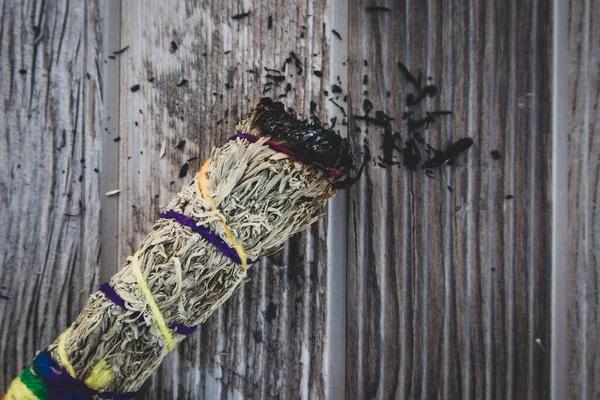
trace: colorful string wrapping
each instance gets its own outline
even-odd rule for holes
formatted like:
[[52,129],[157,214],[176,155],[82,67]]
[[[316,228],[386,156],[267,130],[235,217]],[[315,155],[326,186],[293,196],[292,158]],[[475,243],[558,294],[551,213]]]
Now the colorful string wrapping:
[[135,398],[135,393],[118,393],[94,390],[85,382],[72,376],[65,368],[54,361],[49,351],[42,351],[37,355],[32,363],[18,378],[14,380],[4,400],[33,400],[37,399],[46,400],[68,400],[90,399],[95,398],[104,399],[125,400]]
[[334,195],[331,182],[339,173],[311,167],[294,159],[285,147],[254,134],[259,128],[253,127],[253,119],[246,119],[247,133],[234,135],[223,147],[214,149],[195,180],[176,195],[156,222],[152,231],[122,269],[89,298],[88,304],[70,328],[45,351],[39,353],[32,364],[13,383],[5,399],[130,399],[173,347],[203,322],[247,280],[247,266],[259,262],[259,256],[276,252],[290,236],[304,229],[321,217],[319,213],[328,198]]

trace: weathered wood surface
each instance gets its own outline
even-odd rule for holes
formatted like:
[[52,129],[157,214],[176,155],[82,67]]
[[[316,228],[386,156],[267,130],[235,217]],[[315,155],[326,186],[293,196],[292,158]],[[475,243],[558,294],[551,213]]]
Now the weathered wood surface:
[[[370,165],[365,178],[353,191],[349,209],[349,251],[347,387],[351,398],[549,398],[549,345],[550,207],[550,126],[546,110],[550,108],[550,72],[551,25],[550,2],[443,1],[439,2],[403,1],[390,3],[391,12],[368,12],[360,0],[350,4],[350,25],[356,27],[350,38],[350,85],[353,113],[362,114],[363,98],[369,98],[376,108],[395,118],[393,129],[407,139],[406,121],[401,120],[407,92],[414,92],[396,65],[400,60],[416,74],[420,70],[440,88],[438,95],[415,108],[415,119],[424,117],[425,111],[452,110],[454,115],[436,120],[429,130],[422,130],[424,138],[436,148],[443,148],[461,137],[473,137],[476,145],[453,167],[436,170],[434,178],[399,167],[383,169]],[[356,141],[366,136],[379,156],[382,129],[357,123],[360,132],[349,127]],[[503,159],[493,160],[489,152],[499,150]],[[366,73],[369,85],[361,85]]]
[[567,348],[566,390],[568,398],[579,399],[600,399],[600,187],[600,4],[596,1],[569,2],[568,39],[569,47],[566,52],[568,72],[568,150],[569,154],[568,177],[568,225],[567,282],[567,332],[565,341]]
[[[236,2],[183,2],[168,4],[158,1],[122,2],[120,48],[130,46],[114,62],[120,62],[119,133],[121,141],[112,145],[119,151],[119,181],[118,260],[124,260],[151,228],[160,210],[181,187],[189,181],[214,146],[222,144],[234,131],[235,124],[263,94],[263,85],[268,81],[264,67],[281,69],[292,50],[301,59],[303,71],[300,75],[293,63],[287,66],[285,81],[264,94],[277,97],[285,93],[287,81],[293,89],[281,100],[301,114],[308,115],[311,100],[316,101],[318,114],[323,118],[326,98],[321,94],[328,81],[313,75],[312,70],[327,70],[328,49],[324,36],[324,17],[327,4],[302,1],[288,4],[275,1],[250,3]],[[324,398],[325,382],[323,366],[326,292],[325,224],[321,224],[291,241],[283,253],[270,258],[250,272],[251,280],[192,337],[167,359],[145,388],[142,398],[212,399],[219,398]],[[188,161],[190,173],[184,178],[179,178],[180,169]],[[250,16],[236,20],[231,17],[250,11]],[[162,142],[166,143],[166,155],[159,159]],[[187,141],[181,150],[175,148],[183,140]],[[129,89],[136,84],[141,85],[138,92]]]
[[[224,142],[236,122],[263,93],[265,66],[280,69],[292,50],[303,61],[302,75],[290,64],[285,74],[293,89],[282,100],[299,114],[308,117],[312,99],[323,122],[339,112],[323,94],[340,74],[344,92],[337,101],[350,113],[361,114],[364,98],[394,118],[393,129],[408,137],[402,116],[408,85],[397,67],[398,60],[432,78],[441,91],[414,111],[453,109],[453,116],[438,120],[423,136],[433,145],[440,148],[460,137],[473,136],[477,145],[453,167],[435,171],[435,179],[398,167],[384,169],[370,162],[365,177],[337,204],[347,204],[347,227],[347,325],[334,329],[329,325],[343,308],[327,309],[337,295],[327,268],[343,258],[326,246],[345,237],[324,221],[289,243],[285,250],[253,269],[250,281],[194,335],[173,352],[139,395],[146,399],[257,398],[343,398],[345,382],[346,398],[550,398],[551,182],[552,18],[550,1],[416,1],[382,2],[391,11],[367,12],[362,1],[237,2],[87,1],[27,2],[0,0],[0,115],[1,143],[0,213],[0,390],[74,319],[91,291],[113,274],[150,229],[160,209],[189,180],[213,146]],[[569,6],[569,128],[569,269],[567,382],[569,397],[592,399],[600,392],[598,322],[598,190],[598,33],[599,9],[593,0]],[[381,155],[381,129],[348,119],[350,136],[356,144],[368,137],[374,158]],[[345,361],[331,356],[333,346],[346,345]],[[285,92],[285,83],[265,94],[277,97]],[[106,199],[104,191],[121,188],[121,194]],[[187,177],[178,178],[183,163],[190,163]],[[491,160],[490,150],[500,150],[502,160]],[[330,51],[350,58],[330,59]],[[238,20],[230,17],[249,11],[250,15]],[[342,40],[332,36],[331,29],[341,31]],[[323,78],[315,77],[313,70],[323,70]],[[119,56],[112,52],[130,46]]]
[[103,65],[103,10],[96,2],[40,1],[1,1],[0,6],[0,84],[2,99],[0,106],[0,160],[2,173],[0,177],[0,303],[0,391],[4,392],[12,379],[30,362],[36,351],[45,347],[75,319],[97,282],[100,230],[99,184],[101,172],[102,71]]

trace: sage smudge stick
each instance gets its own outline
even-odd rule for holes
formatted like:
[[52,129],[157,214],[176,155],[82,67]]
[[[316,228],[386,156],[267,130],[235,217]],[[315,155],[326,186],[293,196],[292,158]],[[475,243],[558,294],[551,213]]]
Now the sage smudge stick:
[[288,238],[317,221],[327,200],[336,194],[334,189],[352,184],[357,179],[348,176],[353,162],[349,143],[333,132],[312,123],[298,120],[284,111],[282,104],[263,98],[237,126],[238,133],[221,147],[215,148],[193,181],[179,192],[160,215],[150,233],[120,271],[92,295],[76,320],[48,349],[38,353],[34,361],[11,385],[4,399],[133,399],[136,392],[169,352],[230,297],[248,278],[248,268],[260,258],[278,251]]

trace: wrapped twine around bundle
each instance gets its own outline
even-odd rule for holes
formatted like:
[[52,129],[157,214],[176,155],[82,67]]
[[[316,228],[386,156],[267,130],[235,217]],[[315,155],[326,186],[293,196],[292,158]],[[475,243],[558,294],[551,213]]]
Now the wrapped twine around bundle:
[[247,280],[247,268],[261,257],[278,251],[287,239],[319,219],[325,202],[335,194],[334,185],[344,179],[350,154],[347,142],[331,132],[309,123],[298,121],[283,111],[283,105],[264,98],[238,126],[238,132],[224,146],[214,149],[193,181],[179,192],[162,213],[149,234],[119,272],[93,294],[75,322],[46,350],[39,353],[31,365],[12,383],[4,400],[41,399],[126,399],[135,397],[135,393],[174,347],[201,324]]

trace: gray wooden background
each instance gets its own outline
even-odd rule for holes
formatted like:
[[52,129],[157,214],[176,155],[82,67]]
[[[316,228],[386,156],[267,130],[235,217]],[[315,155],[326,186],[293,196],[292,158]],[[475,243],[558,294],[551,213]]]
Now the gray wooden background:
[[[73,321],[90,293],[113,274],[150,229],[161,208],[190,179],[210,150],[232,134],[235,122],[263,95],[279,97],[300,116],[309,117],[312,101],[322,122],[338,116],[336,128],[358,145],[367,137],[374,157],[382,156],[382,130],[349,117],[361,113],[364,98],[395,119],[391,126],[406,137],[401,116],[409,86],[397,66],[399,61],[432,77],[440,92],[419,110],[452,109],[453,115],[437,121],[423,136],[436,148],[470,135],[476,144],[454,167],[436,170],[433,178],[397,166],[382,168],[370,162],[361,182],[332,201],[327,218],[290,242],[283,252],[252,268],[251,280],[195,334],[171,354],[138,396],[145,399],[337,398],[600,399],[600,3],[596,0],[420,0],[232,1],[0,0],[0,317],[0,393],[30,360]],[[293,50],[302,62],[302,74],[289,64],[285,83],[264,93],[266,67],[280,69]],[[329,100],[333,82],[344,88],[338,100],[347,116]],[[191,173],[180,179],[180,168],[187,162]],[[502,160],[491,159],[491,150],[501,151]],[[108,197],[103,193],[119,189],[121,193]],[[368,6],[389,7],[376,12]],[[249,11],[247,18],[231,18]]]

